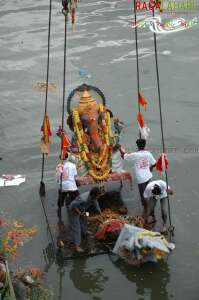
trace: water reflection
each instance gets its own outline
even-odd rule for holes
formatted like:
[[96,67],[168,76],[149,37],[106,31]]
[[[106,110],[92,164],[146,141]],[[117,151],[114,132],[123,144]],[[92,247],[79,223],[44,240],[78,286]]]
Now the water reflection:
[[104,270],[100,268],[96,269],[92,271],[88,271],[86,264],[87,258],[82,258],[84,259],[74,259],[73,261],[72,268],[70,272],[70,277],[73,282],[75,288],[76,288],[82,292],[89,294],[98,293],[102,292],[104,289],[104,284],[108,279],[108,277],[104,275]]
[[64,269],[63,265],[59,265],[57,271],[57,272],[59,276],[59,283],[58,294],[57,298],[58,300],[62,300],[63,298],[62,299],[63,293],[63,281],[65,274],[65,267]]
[[136,292],[140,297],[138,298],[139,300],[148,298],[146,299],[155,300],[167,300],[171,298],[171,294],[169,297],[167,285],[170,281],[169,267],[166,261],[159,262],[158,264],[150,263],[145,264],[140,267],[133,267],[126,264],[122,260],[113,261],[113,258],[112,261],[120,270],[126,277],[130,281],[136,283]]
[[[49,272],[49,271],[54,263],[56,264],[59,284],[57,299],[61,300],[63,296],[63,282],[66,270],[66,265],[71,266],[71,269],[69,275],[70,278],[73,283],[74,287],[84,293],[92,295],[95,300],[100,299],[96,295],[104,290],[104,284],[108,279],[108,277],[104,275],[104,269],[98,268],[89,271],[87,265],[88,257],[81,257],[83,258],[77,257],[71,260],[71,256],[67,258],[63,255],[64,253],[59,248],[55,255],[52,243],[49,243],[43,251],[45,262],[45,269],[44,267],[45,272]],[[67,263],[70,261],[70,264]]]
[[54,247],[52,243],[49,243],[45,249],[43,249],[43,255],[45,263],[44,272],[47,273],[49,271],[55,260],[55,258]]
[[47,273],[48,273],[53,264],[55,263],[57,267],[58,281],[58,293],[57,298],[58,300],[62,300],[63,292],[63,281],[65,274],[65,264],[64,259],[62,254],[63,253],[58,250],[55,254],[54,250],[54,246],[51,241],[43,251],[44,258],[45,262],[44,272]]

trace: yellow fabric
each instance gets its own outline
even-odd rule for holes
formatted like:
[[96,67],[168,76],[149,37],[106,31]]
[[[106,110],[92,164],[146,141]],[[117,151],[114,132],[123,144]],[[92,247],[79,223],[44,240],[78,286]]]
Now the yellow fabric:
[[50,152],[49,146],[50,142],[49,134],[50,132],[50,123],[48,115],[46,114],[44,117],[42,127],[42,131],[43,133],[40,144],[41,153],[48,155]]
[[45,144],[49,144],[50,142],[49,136],[49,132],[50,124],[48,115],[47,114],[44,116],[43,123],[43,140]]
[[[144,236],[148,236],[152,238],[153,240],[157,239],[161,239],[167,248],[168,244],[168,242],[163,235],[159,235],[159,233],[154,232],[146,230],[143,232],[139,232],[137,236],[138,240],[143,238]],[[141,251],[143,255],[147,255],[151,253],[151,251],[156,258],[158,260],[162,258],[166,255],[167,255],[166,253],[158,249],[154,249],[150,250],[142,249]]]

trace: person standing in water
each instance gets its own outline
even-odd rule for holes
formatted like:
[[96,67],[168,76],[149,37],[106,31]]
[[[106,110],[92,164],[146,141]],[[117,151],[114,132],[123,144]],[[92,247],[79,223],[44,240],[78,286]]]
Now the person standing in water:
[[62,189],[59,189],[59,193],[57,205],[58,207],[57,213],[59,218],[61,219],[61,210],[64,205],[64,204],[67,200],[67,205],[69,205],[79,194],[76,182],[77,170],[75,163],[74,163],[69,160],[69,156],[67,152],[66,154],[63,161],[63,165],[58,165],[57,170],[57,179],[60,186],[61,182],[62,179]]
[[147,140],[139,138],[141,139],[137,139],[136,143],[138,148],[138,151],[129,153],[126,153],[125,149],[121,148],[121,154],[124,159],[128,161],[132,161],[134,170],[135,176],[137,180],[139,192],[140,194],[141,202],[144,208],[144,212],[143,215],[145,216],[147,212],[147,202],[143,195],[145,189],[147,185],[150,181],[153,175],[152,176],[152,171],[156,164],[156,161],[152,154],[149,151],[145,150],[146,142],[146,141]]
[[161,232],[164,233],[167,231],[166,223],[167,221],[167,212],[166,205],[168,194],[169,194],[173,196],[173,192],[169,185],[168,188],[168,193],[167,192],[167,185],[165,181],[161,180],[154,180],[156,181],[152,181],[147,185],[143,195],[146,200],[148,203],[148,210],[146,216],[146,221],[148,221],[149,216],[154,215],[154,211],[157,201],[160,200],[161,212],[162,219],[163,223],[163,226]]
[[98,202],[98,198],[101,196],[101,192],[99,186],[98,188],[97,186],[92,188],[89,192],[86,192],[78,196],[72,201],[68,207],[68,215],[69,235],[70,241],[73,245],[75,251],[80,253],[85,251],[80,247],[81,242],[81,238],[82,234],[85,235],[88,233],[87,228],[87,210],[88,210],[92,207],[94,208],[96,213],[101,213],[101,210]]

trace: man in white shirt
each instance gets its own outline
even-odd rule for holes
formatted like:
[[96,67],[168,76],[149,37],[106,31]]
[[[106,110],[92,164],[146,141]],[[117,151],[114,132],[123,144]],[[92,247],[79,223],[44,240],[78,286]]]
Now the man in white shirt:
[[[57,201],[58,209],[58,217],[61,218],[61,209],[63,206],[65,201],[68,206],[79,194],[75,179],[77,175],[77,169],[75,163],[74,163],[70,161],[67,152],[63,162],[63,165],[58,165],[57,168],[57,179],[60,186],[59,192],[58,203]],[[62,180],[62,185],[61,183]]]
[[138,139],[136,142],[139,151],[130,153],[125,153],[125,149],[121,149],[121,153],[124,159],[130,161],[132,161],[135,175],[136,179],[137,179],[138,187],[141,199],[142,204],[144,207],[144,214],[146,214],[147,208],[147,204],[145,199],[143,196],[144,191],[147,185],[152,177],[152,171],[156,164],[156,161],[152,154],[149,151],[145,150],[146,142],[146,140],[142,139]]
[[[150,215],[154,215],[154,210],[158,199],[159,200],[160,198],[161,212],[163,224],[162,233],[166,232],[167,230],[166,226],[167,216],[166,204],[167,196],[167,185],[165,181],[161,180],[156,180],[151,182],[147,185],[143,195],[146,200],[148,203],[148,210],[146,218],[147,220]],[[174,195],[172,189],[168,186],[168,194]]]

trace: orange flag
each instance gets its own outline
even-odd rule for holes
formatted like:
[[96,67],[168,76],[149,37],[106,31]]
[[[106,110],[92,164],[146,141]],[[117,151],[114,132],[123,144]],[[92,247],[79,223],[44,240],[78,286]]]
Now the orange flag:
[[145,121],[143,115],[139,112],[137,115],[137,119],[138,125],[142,138],[147,139],[149,136],[150,130],[146,124],[145,125]]
[[52,136],[51,130],[50,128],[50,124],[48,115],[47,114],[44,116],[43,123],[41,129],[41,130],[43,133],[43,140],[45,144],[49,144],[50,142],[50,141],[49,137]]
[[143,116],[139,111],[137,115],[137,120],[140,127],[140,128],[144,128],[145,124],[145,121]]
[[68,137],[66,134],[67,133],[62,133],[62,157],[65,157],[65,155],[67,151],[69,146],[71,145]]
[[71,145],[68,137],[65,132],[64,134],[63,132],[62,137],[62,148],[67,148]]
[[144,107],[145,112],[147,110],[148,102],[142,94],[139,94],[139,104]]

